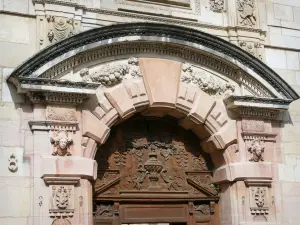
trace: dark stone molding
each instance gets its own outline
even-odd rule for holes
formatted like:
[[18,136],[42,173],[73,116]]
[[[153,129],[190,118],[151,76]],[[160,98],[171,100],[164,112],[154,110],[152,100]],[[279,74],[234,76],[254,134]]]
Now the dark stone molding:
[[229,56],[235,59],[258,74],[286,98],[294,100],[298,99],[299,95],[275,72],[265,64],[250,54],[238,47],[222,39],[200,31],[184,27],[154,23],[129,23],[127,24],[122,24],[107,26],[90,30],[76,35],[50,46],[39,52],[33,56],[13,71],[11,75],[13,77],[26,77],[46,63],[63,54],[73,49],[92,43],[103,40],[114,38],[130,36],[154,36],[177,39],[177,40],[186,41],[202,45]]

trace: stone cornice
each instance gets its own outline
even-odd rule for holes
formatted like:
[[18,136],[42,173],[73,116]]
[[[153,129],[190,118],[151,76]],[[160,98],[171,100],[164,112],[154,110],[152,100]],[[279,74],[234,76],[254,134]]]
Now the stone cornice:
[[164,37],[169,39],[172,38],[182,41],[183,46],[185,41],[203,45],[218,52],[222,53],[238,61],[242,64],[250,68],[265,80],[273,87],[288,99],[298,99],[299,97],[297,93],[278,75],[271,69],[262,62],[250,54],[238,47],[226,41],[206,33],[188,28],[170,25],[151,23],[132,23],[128,24],[120,24],[93,29],[73,36],[48,47],[36,54],[12,72],[11,77],[27,77],[42,65],[71,50],[92,43],[113,38],[117,38],[136,35],[139,36],[151,36]]
[[285,99],[269,98],[265,98],[250,96],[230,96],[226,98],[225,97],[224,102],[227,108],[234,111],[241,117],[252,117],[268,119],[275,120],[282,120],[282,113],[288,109],[290,104],[293,100]]
[[62,80],[42,78],[37,78],[15,77],[10,77],[10,81],[15,84],[19,93],[23,93],[27,95],[29,99],[32,103],[42,103],[69,104],[73,104],[77,105],[82,103],[83,99],[87,98],[91,95],[95,94],[99,84],[95,83],[79,82],[75,82],[66,80]]

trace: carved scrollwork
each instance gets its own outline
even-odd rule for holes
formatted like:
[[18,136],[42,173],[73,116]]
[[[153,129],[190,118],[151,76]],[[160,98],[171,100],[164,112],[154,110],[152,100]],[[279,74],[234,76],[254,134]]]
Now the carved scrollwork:
[[113,215],[113,205],[105,204],[98,204],[100,205],[96,205],[96,209],[94,215],[96,217],[112,217]]
[[186,63],[185,63],[182,68],[183,74],[181,78],[181,81],[185,83],[190,83],[196,85],[202,90],[208,94],[211,95],[223,96],[225,97],[233,94],[235,90],[235,86],[234,85],[229,83],[229,82],[222,81],[214,76],[209,75],[207,71],[201,70],[195,70],[195,72],[193,68],[190,64]]
[[64,131],[59,131],[55,133],[54,136],[50,138],[51,143],[53,144],[54,150],[52,154],[52,155],[57,156],[55,155],[62,156],[71,156],[71,154],[69,151],[69,146],[73,143],[73,139],[69,136],[68,132]]
[[194,212],[196,216],[209,215],[210,215],[211,211],[210,213],[210,207],[209,205],[201,204],[197,205],[199,204],[195,204],[194,207]]

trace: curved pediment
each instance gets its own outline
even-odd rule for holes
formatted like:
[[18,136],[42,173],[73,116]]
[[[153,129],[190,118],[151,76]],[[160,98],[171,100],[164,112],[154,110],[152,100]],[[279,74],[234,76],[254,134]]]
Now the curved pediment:
[[131,23],[125,24],[108,26],[87,31],[64,40],[48,47],[38,53],[14,70],[9,79],[17,86],[20,93],[29,93],[33,99],[39,98],[31,95],[33,90],[35,94],[40,91],[47,92],[50,97],[53,92],[82,94],[83,98],[91,94],[96,93],[96,89],[100,87],[109,88],[127,79],[140,79],[140,74],[138,62],[140,58],[162,58],[183,62],[181,81],[194,85],[211,95],[218,96],[226,96],[231,94],[239,96],[251,96],[263,98],[293,100],[300,98],[295,91],[271,69],[258,59],[233,44],[203,32],[176,26],[151,23]]

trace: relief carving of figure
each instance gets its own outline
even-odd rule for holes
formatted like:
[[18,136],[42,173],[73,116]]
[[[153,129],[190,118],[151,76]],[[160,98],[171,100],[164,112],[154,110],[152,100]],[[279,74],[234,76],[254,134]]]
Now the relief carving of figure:
[[254,26],[256,23],[255,9],[255,5],[254,0],[237,0],[237,5],[239,13],[240,19],[240,23],[245,26]]
[[53,145],[54,145],[55,151],[51,154],[55,156],[57,155],[60,156],[66,156],[64,155],[70,156],[71,154],[68,150],[70,145],[71,145],[73,141],[71,137],[69,137],[68,133],[65,131],[59,131],[53,138],[52,136],[50,140]]
[[248,147],[248,150],[252,155],[251,159],[249,161],[257,162],[262,161],[264,161],[263,157],[263,153],[265,149],[265,147],[263,145],[262,141],[258,140],[260,139],[256,139],[252,141],[251,146]]

